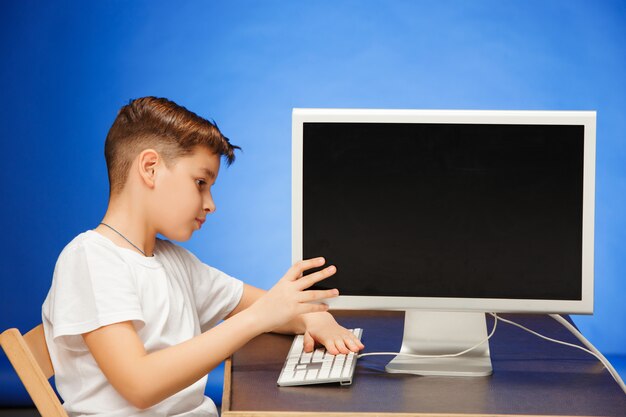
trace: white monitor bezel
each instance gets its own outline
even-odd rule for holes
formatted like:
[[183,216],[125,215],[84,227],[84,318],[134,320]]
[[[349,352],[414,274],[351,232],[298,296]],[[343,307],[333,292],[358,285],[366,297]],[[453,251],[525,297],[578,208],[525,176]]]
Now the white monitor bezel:
[[303,123],[310,122],[408,123],[519,124],[584,125],[584,133],[582,275],[582,300],[497,299],[479,298],[388,297],[370,296],[341,296],[325,301],[334,309],[400,310],[415,309],[434,311],[522,312],[593,314],[594,282],[594,223],[596,111],[513,111],[491,110],[403,110],[381,109],[305,109],[295,108],[292,115],[292,262],[302,260],[302,181]]

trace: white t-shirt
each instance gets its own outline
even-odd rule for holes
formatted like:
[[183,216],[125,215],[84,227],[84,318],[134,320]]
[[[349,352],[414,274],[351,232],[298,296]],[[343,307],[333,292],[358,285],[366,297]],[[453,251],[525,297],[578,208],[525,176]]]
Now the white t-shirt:
[[153,257],[145,257],[138,253],[118,246],[107,238],[94,231],[88,231],[79,235],[64,248],[56,263],[51,288],[41,310],[46,339],[55,373],[55,384],[64,402],[64,406],[70,416],[86,415],[104,417],[149,416],[217,416],[216,407],[212,400],[204,395],[207,376],[149,409],[143,410],[135,408],[120,395],[107,380],[84,343],[81,335],[105,325],[125,321],[132,321],[148,353],[156,351],[188,340],[213,326],[226,317],[239,303],[243,290],[243,283],[203,263],[185,249],[168,241],[157,239]]

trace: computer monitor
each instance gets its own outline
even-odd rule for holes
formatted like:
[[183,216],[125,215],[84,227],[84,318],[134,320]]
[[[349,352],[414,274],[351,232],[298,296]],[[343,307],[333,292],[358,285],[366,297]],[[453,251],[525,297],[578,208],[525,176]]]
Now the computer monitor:
[[[340,297],[326,301],[333,309],[406,310],[402,353],[439,354],[458,352],[487,338],[485,312],[572,313],[590,315],[593,311],[594,186],[595,161],[595,111],[504,111],[293,109],[292,261],[322,256],[339,271],[314,288],[339,288]],[[387,371],[423,374],[475,376],[492,373],[488,342],[462,357],[415,359],[400,355],[387,364]]]

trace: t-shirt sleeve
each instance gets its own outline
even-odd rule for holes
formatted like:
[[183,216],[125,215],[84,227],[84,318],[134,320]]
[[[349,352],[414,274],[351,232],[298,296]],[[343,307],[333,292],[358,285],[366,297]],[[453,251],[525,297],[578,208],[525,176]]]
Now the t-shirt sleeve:
[[225,318],[229,313],[233,311],[240,301],[243,293],[243,282],[221,271],[202,262],[195,255],[183,248],[186,253],[186,257],[190,267],[190,277],[194,299],[201,329],[203,332],[209,329]]
[[113,251],[105,246],[77,244],[64,250],[60,256],[55,267],[51,289],[45,306],[52,328],[52,336],[55,341],[73,350],[85,348],[80,335],[110,324],[126,321],[134,321],[137,328],[142,328],[144,321],[140,301],[133,277],[125,262]]

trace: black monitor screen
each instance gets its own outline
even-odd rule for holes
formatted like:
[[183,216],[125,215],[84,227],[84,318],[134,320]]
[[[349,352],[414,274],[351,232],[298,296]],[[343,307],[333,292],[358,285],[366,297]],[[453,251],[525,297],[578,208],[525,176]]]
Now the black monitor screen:
[[315,288],[338,288],[343,295],[430,297],[581,300],[583,166],[584,126],[563,125],[418,124],[410,123],[311,123],[303,125],[303,259],[323,256],[338,268],[338,273]]

